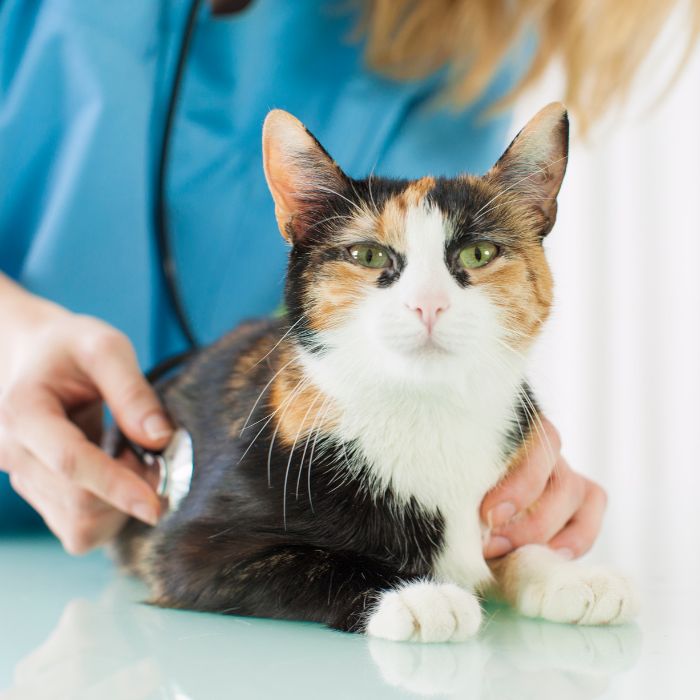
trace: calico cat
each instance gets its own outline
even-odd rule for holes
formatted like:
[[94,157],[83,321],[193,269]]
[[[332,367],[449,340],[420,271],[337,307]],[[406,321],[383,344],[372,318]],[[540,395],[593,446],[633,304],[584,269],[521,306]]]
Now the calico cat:
[[264,167],[281,233],[291,245],[286,286],[286,318],[246,323],[194,357],[177,376],[158,387],[173,420],[193,436],[195,469],[190,491],[181,504],[153,529],[132,520],[117,544],[122,562],[149,584],[153,602],[163,606],[325,623],[331,627],[395,640],[458,641],[476,634],[482,617],[477,594],[492,588],[524,614],[565,622],[592,624],[623,622],[634,614],[634,596],[626,579],[565,560],[543,546],[526,546],[488,566],[483,557],[478,505],[537,434],[539,416],[535,400],[524,378],[525,355],[550,311],[553,285],[541,242],[555,224],[556,200],[567,162],[568,118],[562,104],[551,104],[533,118],[487,175],[410,180],[348,178],[300,122],[279,109],[268,114],[263,131]]

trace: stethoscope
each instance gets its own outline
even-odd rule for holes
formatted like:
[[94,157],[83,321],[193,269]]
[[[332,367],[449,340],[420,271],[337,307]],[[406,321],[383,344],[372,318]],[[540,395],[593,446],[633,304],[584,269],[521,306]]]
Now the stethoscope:
[[169,227],[166,200],[166,188],[172,141],[172,135],[186,67],[198,15],[203,0],[192,0],[188,12],[177,55],[176,65],[169,96],[161,140],[155,186],[153,216],[153,222],[162,278],[167,295],[178,324],[189,347],[193,351],[200,347],[184,304],[178,279],[178,272],[173,250]]
[[[203,0],[192,0],[187,15],[177,55],[176,65],[169,96],[161,141],[156,175],[153,217],[154,228],[161,272],[166,292],[177,321],[190,349],[195,350],[199,347],[195,331],[187,313],[180,289],[177,270],[168,223],[166,196],[166,188],[172,141],[173,128],[175,121],[187,63],[199,13]],[[212,3],[217,14],[236,14],[244,10],[251,4],[252,0],[217,0]]]
[[[188,346],[187,350],[160,363],[146,374],[151,383],[172,372],[199,349],[200,345],[183,301],[168,223],[166,200],[166,188],[174,125],[187,63],[198,16],[203,0],[191,0],[177,54],[176,64],[168,101],[160,147],[154,193],[153,222],[161,273],[165,290],[176,319]],[[183,428],[178,427],[167,447],[157,452],[148,450],[132,442],[122,435],[122,440],[141,460],[146,466],[157,470],[158,478],[157,494],[168,502],[168,511],[176,510],[189,491],[194,471],[194,455],[191,435]],[[250,4],[251,0],[218,0],[218,10],[230,13],[240,12]]]

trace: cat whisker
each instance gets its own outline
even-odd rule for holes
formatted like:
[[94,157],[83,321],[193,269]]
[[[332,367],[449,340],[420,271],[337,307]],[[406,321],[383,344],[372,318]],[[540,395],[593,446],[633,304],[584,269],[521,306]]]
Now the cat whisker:
[[325,419],[330,409],[334,405],[330,401],[318,425],[312,446],[307,469],[307,485],[310,507],[312,513],[314,512],[312,500],[311,485],[311,470],[313,462],[313,459],[318,439]]
[[286,399],[287,405],[277,421],[270,443],[268,451],[267,465],[268,487],[271,487],[271,462],[274,445],[282,420],[298,395],[310,384],[310,380],[307,378],[302,378],[297,384],[295,388]]
[[521,391],[519,395],[530,408],[530,415],[534,421],[534,427],[536,433],[545,446],[550,462],[554,464],[554,467],[552,473],[552,477],[557,477],[554,451],[544,428],[539,412],[536,408],[527,394]]
[[305,318],[305,314],[301,314],[299,318],[294,322],[271,349],[253,365],[250,369],[254,369],[256,367],[270,355],[284,340],[299,323]]
[[[526,438],[521,426],[521,422],[516,412],[516,406],[513,406],[513,423],[516,425],[521,438],[521,443],[525,452],[526,459],[529,459],[530,452],[529,449],[529,442]],[[524,411],[529,422],[530,418],[530,414],[526,406],[523,405],[520,395],[522,384],[518,379],[512,385],[512,389],[515,394],[515,398]],[[485,363],[484,368],[487,369],[496,380],[500,379],[495,369],[490,363]],[[509,459],[513,455],[506,453],[503,458]]]
[[242,436],[243,432],[249,427],[248,423],[254,412],[263,395],[278,376],[291,364],[296,360],[296,356],[286,363],[278,370],[274,374],[259,394],[250,411],[243,426],[240,431],[239,436]]
[[318,420],[327,403],[330,399],[330,397],[326,397],[326,398],[317,411],[306,439],[300,462],[300,465],[298,474],[295,495],[298,500],[301,478],[305,459],[311,438],[313,435]]
[[[251,425],[255,425],[264,420],[264,423],[258,432],[248,445],[246,449],[243,453],[238,462],[240,464],[267,426],[277,413],[281,410],[294,394],[292,391],[289,396],[281,403],[279,407],[272,412],[266,419],[262,419]],[[303,377],[296,386],[297,389],[300,384],[307,380]]]
[[330,216],[323,219],[317,222],[315,222],[308,227],[308,230],[311,230],[319,226],[332,220],[341,219],[346,220],[351,217],[347,215],[333,215],[335,216]]
[[[524,447],[526,460],[529,462],[530,455],[529,440],[525,436],[517,416],[514,416],[514,420],[518,427]],[[530,410],[522,400],[521,392],[519,390],[516,394],[516,399],[523,410],[529,425],[530,421],[531,423],[532,417]]]
[[269,414],[253,422],[246,426],[247,428],[251,428],[256,426],[263,422],[267,423],[269,419],[273,417],[275,414],[281,410],[284,404],[282,404],[274,410]]
[[367,179],[368,185],[368,190],[373,209],[377,215],[379,215],[379,211],[375,200],[373,196],[372,189],[372,178],[374,174],[375,166],[373,166]]
[[[530,338],[531,336],[530,334],[520,331],[512,327],[507,327],[504,329],[508,337],[525,338]],[[537,319],[538,321],[541,319]]]
[[340,193],[330,188],[325,187],[317,184],[314,189],[334,195],[342,199],[352,206],[360,214],[364,215],[366,212],[359,205]]
[[532,418],[535,422],[534,424],[535,430],[539,438],[545,446],[550,463],[554,464],[556,468],[556,456],[542,421],[539,410],[534,405],[528,394],[522,389],[521,390],[519,395],[530,408]]
[[534,202],[553,201],[557,199],[553,197],[548,198],[544,197],[525,197],[523,196],[496,204],[484,211],[471,222],[472,226],[479,223],[489,213],[503,206],[518,205],[523,202],[536,201]]
[[294,454],[299,437],[307,419],[313,407],[322,393],[319,389],[314,399],[309,406],[304,416],[300,422],[289,456],[285,471],[285,475],[283,487],[283,526],[286,531],[286,493],[289,474]]
[[[530,420],[536,434],[545,446],[550,462],[554,462],[554,452],[545,430],[538,411],[525,391],[522,386],[516,387],[517,397]],[[506,343],[497,338],[497,341],[503,348],[524,360],[523,356]],[[496,354],[492,357],[496,362],[500,362],[508,371],[512,371],[512,367],[505,358],[499,358]]]

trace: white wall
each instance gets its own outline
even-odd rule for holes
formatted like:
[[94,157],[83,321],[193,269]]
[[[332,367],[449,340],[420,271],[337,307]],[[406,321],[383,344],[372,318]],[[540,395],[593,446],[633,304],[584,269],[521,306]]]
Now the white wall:
[[[608,524],[601,547],[634,567],[653,570],[689,554],[696,571],[700,570],[700,407],[700,64],[700,52],[696,51],[672,89],[657,108],[648,108],[666,71],[654,72],[650,69],[664,63],[678,46],[678,24],[670,26],[649,65],[642,73],[624,114],[613,115],[586,144],[574,134],[566,180],[560,197],[558,222],[546,245],[556,284],[556,309],[536,351],[531,376],[546,411],[564,435],[564,452],[574,467],[602,481],[610,493]],[[517,106],[514,133],[542,105],[561,96],[555,71]]]

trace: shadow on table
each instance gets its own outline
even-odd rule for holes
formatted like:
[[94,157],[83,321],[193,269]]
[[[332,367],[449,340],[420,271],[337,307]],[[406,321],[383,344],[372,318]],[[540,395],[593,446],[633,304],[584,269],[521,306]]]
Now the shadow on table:
[[306,698],[402,697],[406,695],[553,700],[582,700],[602,696],[614,675],[632,667],[640,655],[641,635],[637,626],[590,628],[560,625],[525,619],[504,608],[489,608],[486,624],[478,639],[462,644],[427,645],[392,643],[329,631],[316,625],[259,620],[158,609],[138,603],[144,591],[137,583],[121,579],[112,583],[97,601],[78,599],[68,603],[57,626],[43,643],[15,666],[13,688],[0,692],[0,700],[47,700],[73,698],[148,700],[211,700],[234,697],[293,697],[296,693]]

